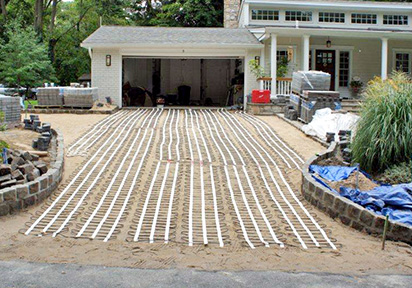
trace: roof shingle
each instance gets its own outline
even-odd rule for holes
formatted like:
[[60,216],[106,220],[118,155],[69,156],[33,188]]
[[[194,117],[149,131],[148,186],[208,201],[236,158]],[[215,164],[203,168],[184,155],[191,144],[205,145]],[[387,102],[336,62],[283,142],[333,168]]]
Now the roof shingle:
[[253,34],[244,28],[231,29],[221,28],[188,28],[154,27],[116,26],[102,26],[83,41],[83,46],[87,46],[116,44],[125,45],[129,44],[134,45],[180,45],[205,45],[203,46],[217,45],[240,46],[259,45],[260,43]]

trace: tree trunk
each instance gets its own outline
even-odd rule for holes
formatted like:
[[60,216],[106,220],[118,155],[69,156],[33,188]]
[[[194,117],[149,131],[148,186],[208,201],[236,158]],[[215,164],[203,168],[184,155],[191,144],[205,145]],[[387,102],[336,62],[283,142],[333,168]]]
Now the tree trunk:
[[54,30],[56,17],[57,13],[57,5],[59,1],[57,0],[53,0],[52,4],[51,19],[50,23],[49,28],[50,33],[52,34]]
[[34,23],[34,27],[37,34],[40,38],[42,42],[43,22],[43,0],[36,0],[35,5],[35,11],[34,18],[35,16]]
[[6,2],[5,0],[0,0],[0,7],[2,14],[5,20],[7,17]]

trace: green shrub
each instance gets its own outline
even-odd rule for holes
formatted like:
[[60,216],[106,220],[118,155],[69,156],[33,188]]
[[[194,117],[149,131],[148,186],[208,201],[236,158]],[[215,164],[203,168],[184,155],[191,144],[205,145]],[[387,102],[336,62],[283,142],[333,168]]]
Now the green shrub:
[[353,157],[353,162],[358,162],[365,171],[375,174],[381,172],[390,167],[400,163],[409,161],[412,151],[412,81],[406,74],[397,72],[393,74],[390,79],[383,81],[379,78],[370,81],[363,94],[365,101],[362,106],[360,122],[358,122],[356,134],[354,138],[352,147]]
[[411,162],[404,162],[400,164],[392,166],[385,170],[377,179],[379,181],[385,183],[395,185],[393,184],[408,183],[412,182],[411,173]]

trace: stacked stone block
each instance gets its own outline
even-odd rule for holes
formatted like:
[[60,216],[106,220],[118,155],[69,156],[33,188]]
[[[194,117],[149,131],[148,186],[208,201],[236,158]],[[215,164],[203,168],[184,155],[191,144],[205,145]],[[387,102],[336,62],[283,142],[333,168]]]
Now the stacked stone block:
[[240,0],[225,0],[224,3],[224,27],[227,28],[237,28],[238,26],[238,17],[240,12],[241,2]]
[[[335,194],[328,189],[317,182],[315,180],[309,172],[309,166],[318,163],[322,160],[330,158],[334,156],[338,153],[339,147],[334,141],[329,148],[324,152],[317,156],[313,157],[306,162],[302,170],[302,193],[305,199],[318,209],[327,214],[334,219],[338,219],[343,224],[351,227],[359,231],[374,235],[382,235],[385,221],[385,217],[376,214],[353,202],[346,198]],[[404,224],[389,220],[389,226],[387,238],[392,240],[401,241],[412,244],[412,227],[408,226]]]
[[0,190],[0,216],[6,215],[43,201],[45,199],[56,189],[62,178],[64,161],[64,147],[62,134],[57,130],[51,130],[53,137],[51,143],[53,160],[48,171],[32,181],[22,184],[13,186]]

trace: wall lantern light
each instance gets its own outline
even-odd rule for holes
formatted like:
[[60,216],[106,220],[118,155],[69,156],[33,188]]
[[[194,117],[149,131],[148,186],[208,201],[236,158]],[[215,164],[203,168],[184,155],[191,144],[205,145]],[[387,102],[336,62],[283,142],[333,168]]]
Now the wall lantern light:
[[329,48],[332,46],[332,43],[329,37],[328,36],[328,40],[326,42],[326,47]]
[[111,66],[111,55],[106,55],[106,66]]
[[256,65],[260,66],[260,56],[255,56]]

